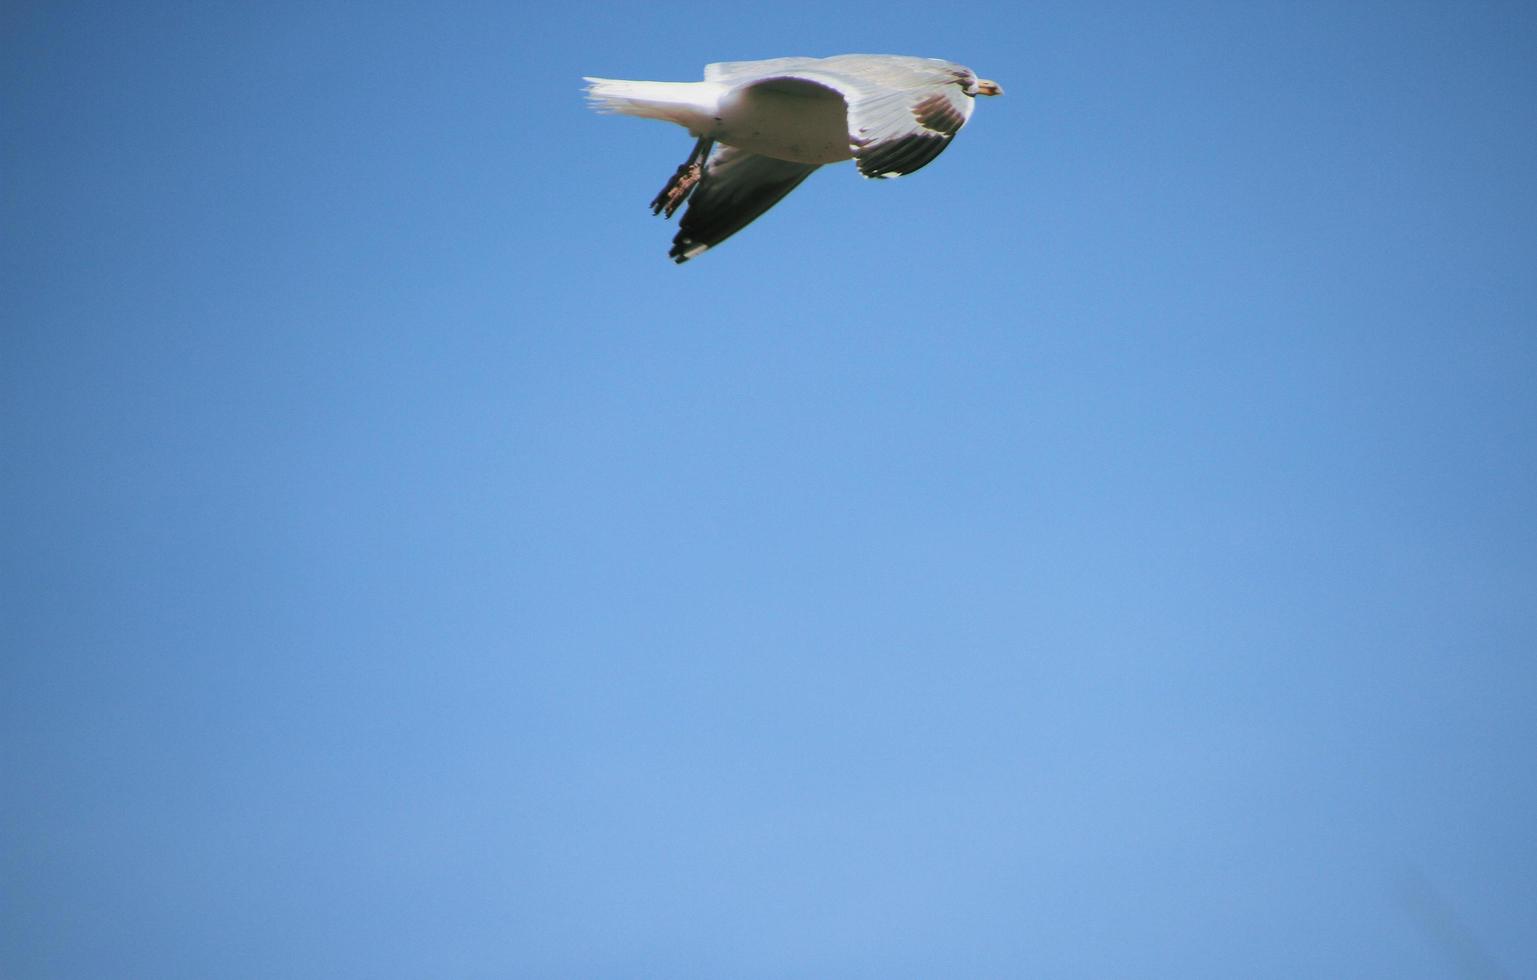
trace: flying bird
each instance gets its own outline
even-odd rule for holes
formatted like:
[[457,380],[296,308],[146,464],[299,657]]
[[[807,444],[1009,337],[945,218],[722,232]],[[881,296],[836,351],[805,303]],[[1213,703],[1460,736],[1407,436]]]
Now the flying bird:
[[664,120],[685,127],[697,140],[692,152],[651,203],[652,212],[670,218],[681,205],[688,203],[669,254],[678,263],[686,262],[735,234],[779,201],[821,165],[853,159],[861,175],[871,178],[892,178],[912,173],[936,158],[971,116],[976,95],[1002,95],[1001,87],[963,66],[943,60],[891,55],[844,55],[825,58],[802,57],[708,64],[701,82],[664,82],[585,78],[589,102],[597,111]]

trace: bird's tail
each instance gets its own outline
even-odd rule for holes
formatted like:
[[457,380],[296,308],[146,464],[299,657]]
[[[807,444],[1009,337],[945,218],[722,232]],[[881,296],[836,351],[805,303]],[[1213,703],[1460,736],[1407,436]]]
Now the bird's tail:
[[638,81],[586,77],[586,93],[590,107],[599,112],[658,119],[690,126],[700,114],[704,93],[701,88],[707,83]]

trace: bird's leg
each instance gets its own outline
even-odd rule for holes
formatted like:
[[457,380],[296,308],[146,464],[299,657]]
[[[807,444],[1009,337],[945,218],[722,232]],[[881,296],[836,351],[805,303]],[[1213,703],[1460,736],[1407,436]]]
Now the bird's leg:
[[665,213],[665,217],[670,218],[697,186],[702,178],[705,161],[713,145],[713,140],[708,137],[700,137],[688,159],[680,166],[651,204],[653,214]]

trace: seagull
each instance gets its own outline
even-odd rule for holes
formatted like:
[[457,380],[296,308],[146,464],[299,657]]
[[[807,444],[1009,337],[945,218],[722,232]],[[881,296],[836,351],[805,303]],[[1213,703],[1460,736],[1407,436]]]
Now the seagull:
[[636,81],[586,77],[588,102],[596,111],[663,120],[685,127],[697,140],[692,152],[651,203],[652,212],[669,218],[688,201],[669,255],[680,265],[724,241],[776,204],[821,165],[853,159],[861,175],[872,179],[908,175],[935,159],[972,115],[975,97],[1001,95],[1001,86],[952,61],[905,56],[850,54],[824,58],[799,57],[709,64],[701,82]]

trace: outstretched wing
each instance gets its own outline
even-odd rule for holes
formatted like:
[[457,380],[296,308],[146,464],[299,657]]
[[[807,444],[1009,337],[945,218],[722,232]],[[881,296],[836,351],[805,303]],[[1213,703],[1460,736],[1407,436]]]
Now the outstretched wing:
[[782,199],[816,169],[817,165],[783,161],[718,144],[705,165],[701,181],[690,197],[669,255],[680,264],[719,244],[746,226]]
[[965,124],[974,108],[974,98],[966,93],[976,82],[975,75],[963,66],[941,60],[885,55],[847,55],[821,59],[793,58],[713,64],[706,67],[705,80],[747,87],[793,78],[821,85],[842,95],[847,107],[850,149],[863,176],[883,179],[912,173],[936,158]]

